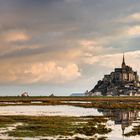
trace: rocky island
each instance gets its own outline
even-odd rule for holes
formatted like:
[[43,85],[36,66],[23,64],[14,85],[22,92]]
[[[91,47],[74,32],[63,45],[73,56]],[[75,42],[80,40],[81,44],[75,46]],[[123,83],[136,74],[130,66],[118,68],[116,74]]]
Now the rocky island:
[[127,95],[134,96],[139,96],[140,94],[140,84],[139,77],[136,71],[133,70],[131,66],[126,65],[125,61],[125,57],[123,53],[123,59],[122,63],[121,68],[115,68],[114,71],[109,74],[106,75],[105,74],[103,79],[98,81],[94,88],[89,92],[86,94],[89,96],[97,96],[102,95],[107,96],[123,96]]

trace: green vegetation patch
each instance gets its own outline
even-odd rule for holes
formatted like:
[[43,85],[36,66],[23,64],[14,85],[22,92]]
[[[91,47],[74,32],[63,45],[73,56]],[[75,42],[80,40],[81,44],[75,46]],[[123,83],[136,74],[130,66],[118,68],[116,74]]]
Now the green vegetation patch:
[[77,133],[84,134],[88,136],[91,136],[95,134],[106,134],[110,132],[112,130],[106,127],[103,123],[104,123],[108,120],[106,118],[102,117],[72,117],[46,116],[0,116],[0,120],[4,120],[3,127],[5,124],[5,126],[12,123],[23,123],[23,125],[17,126],[14,130],[10,131],[9,131],[6,133],[10,136],[19,137],[27,137],[46,136],[57,136],[55,135],[69,136]]
[[7,127],[7,125],[15,123],[15,122],[11,117],[1,116],[0,117],[0,128],[3,127]]
[[106,134],[112,131],[111,130],[111,129],[106,127],[106,125],[101,124],[94,121],[92,122],[93,121],[89,121],[89,122],[81,127],[77,128],[76,131],[77,133],[84,134],[88,136],[91,136],[97,134]]

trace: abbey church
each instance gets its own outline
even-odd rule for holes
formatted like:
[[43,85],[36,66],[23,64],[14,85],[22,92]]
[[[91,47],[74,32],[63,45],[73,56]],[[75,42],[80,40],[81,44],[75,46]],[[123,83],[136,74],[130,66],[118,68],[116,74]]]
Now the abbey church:
[[122,63],[121,68],[115,68],[115,70],[108,75],[104,75],[104,77],[103,79],[98,81],[98,82],[95,86],[88,94],[89,96],[100,95],[116,96],[131,95],[136,95],[136,96],[140,95],[140,84],[139,77],[136,71],[133,70],[131,66],[126,65],[125,61],[125,57],[123,54],[123,59]]

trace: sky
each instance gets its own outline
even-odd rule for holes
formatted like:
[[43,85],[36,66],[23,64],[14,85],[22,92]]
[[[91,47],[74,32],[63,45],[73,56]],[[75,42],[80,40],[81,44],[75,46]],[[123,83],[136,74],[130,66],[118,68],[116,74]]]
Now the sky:
[[55,96],[66,96],[72,93],[82,93],[93,88],[97,81],[103,78],[104,74],[108,74],[116,68],[121,66],[123,51],[125,54],[126,64],[132,66],[134,70],[140,74],[140,67],[139,63],[140,59],[140,1],[136,0],[59,0],[0,0],[0,96],[8,96],[19,95],[25,91],[34,96],[47,96],[53,93]]

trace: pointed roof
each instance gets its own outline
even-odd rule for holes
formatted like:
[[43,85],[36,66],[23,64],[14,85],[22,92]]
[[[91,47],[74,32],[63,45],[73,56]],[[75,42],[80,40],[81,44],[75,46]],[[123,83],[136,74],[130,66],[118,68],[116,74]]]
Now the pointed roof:
[[125,57],[123,52],[123,63],[125,63]]
[[126,65],[125,62],[125,56],[123,52],[123,56],[122,67]]

